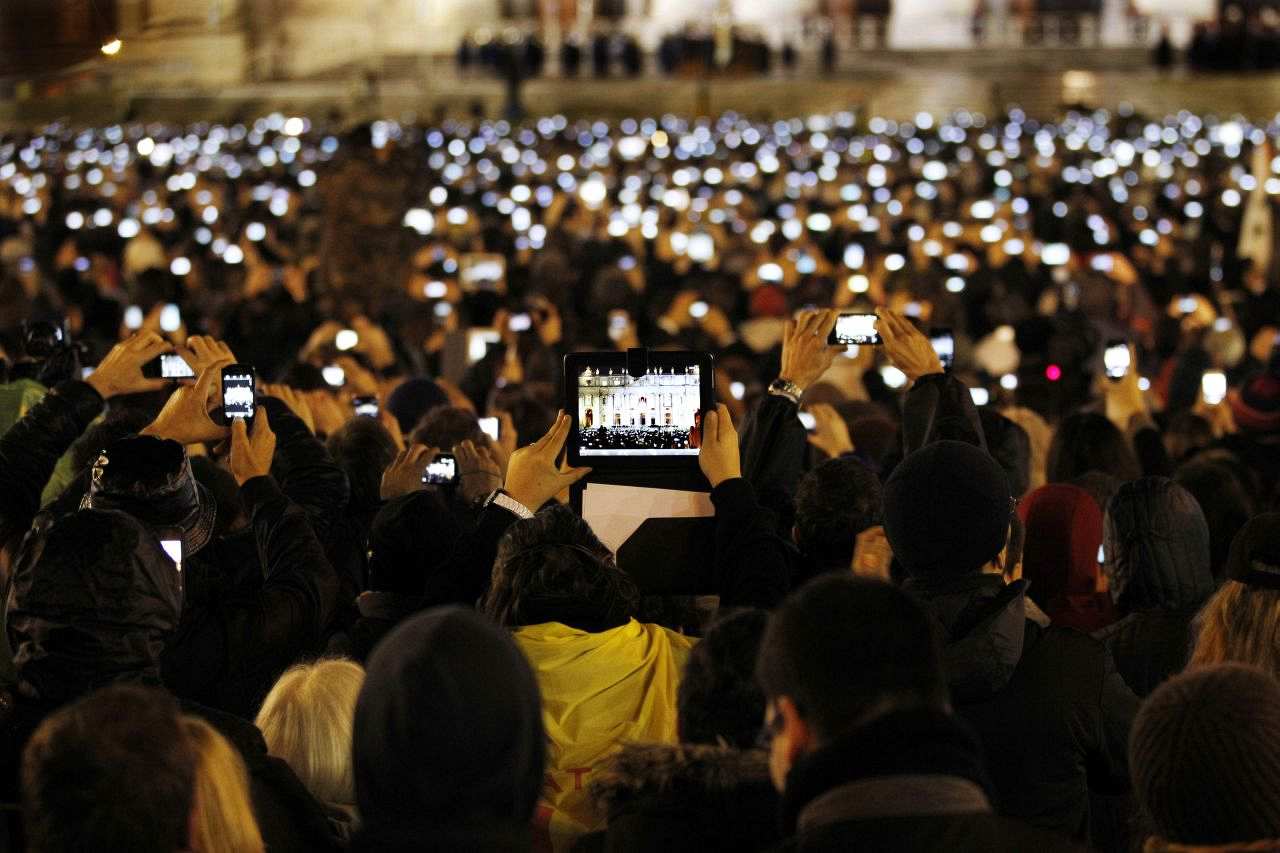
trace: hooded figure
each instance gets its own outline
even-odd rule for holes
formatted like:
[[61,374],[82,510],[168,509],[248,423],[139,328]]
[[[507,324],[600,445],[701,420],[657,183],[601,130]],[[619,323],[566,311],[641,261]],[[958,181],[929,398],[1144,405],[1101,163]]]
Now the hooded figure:
[[106,685],[122,682],[160,685],[159,660],[165,642],[177,626],[183,604],[177,567],[148,529],[125,513],[97,510],[81,510],[32,528],[14,568],[14,578],[7,605],[9,632],[16,646],[17,689],[0,718],[0,791],[16,796],[21,751],[41,720],[58,707]]
[[17,643],[15,658],[21,693],[56,705],[118,680],[159,684],[159,658],[165,642],[178,623],[182,605],[179,566],[165,553],[155,535],[134,518],[117,511],[79,510],[31,533],[17,564],[8,610],[10,631]]
[[356,851],[529,850],[532,842],[530,824],[543,782],[546,750],[539,691],[531,669],[507,632],[462,608],[443,608],[420,614],[401,624],[380,643],[369,660],[354,719],[353,764],[357,801],[363,825],[351,848]]
[[1085,634],[1037,623],[1028,609],[1026,580],[1004,584],[1001,559],[1014,509],[1005,472],[984,450],[971,444],[944,440],[929,444],[905,457],[883,487],[884,532],[907,577],[903,587],[926,606],[942,639],[944,664],[952,705],[980,736],[996,790],[998,813],[1083,841],[1090,837],[1090,786],[1123,786],[1127,778],[1125,751],[1127,733],[1138,702],[1112,670],[1105,647]]
[[116,510],[130,514],[155,530],[176,529],[183,531],[183,558],[192,556],[208,544],[213,534],[216,520],[216,502],[206,488],[193,475],[191,463],[182,446],[175,441],[148,436],[131,436],[113,442],[103,449],[91,468],[89,487],[81,502],[81,508]]
[[1139,697],[1148,695],[1160,683],[1185,667],[1191,645],[1191,620],[1215,589],[1210,567],[1210,538],[1207,524],[1195,497],[1171,480],[1160,477],[1148,477],[1123,485],[1108,504],[1105,521],[1104,569],[1121,620],[1095,635],[1108,645],[1120,674]]
[[463,538],[463,527],[437,494],[420,490],[388,502],[374,519],[369,540],[369,587],[356,598],[358,617],[349,630],[331,640],[330,651],[343,654],[361,662],[366,660],[380,640],[403,620],[426,608],[465,601],[467,595],[459,589],[457,573],[449,571],[456,544]]
[[1092,633],[1115,621],[1116,616],[1110,596],[1106,590],[1098,554],[1103,539],[1103,515],[1096,502],[1085,490],[1069,484],[1050,484],[1035,490],[1017,508],[1026,528],[1022,575],[1030,583],[1029,594],[1055,625]]

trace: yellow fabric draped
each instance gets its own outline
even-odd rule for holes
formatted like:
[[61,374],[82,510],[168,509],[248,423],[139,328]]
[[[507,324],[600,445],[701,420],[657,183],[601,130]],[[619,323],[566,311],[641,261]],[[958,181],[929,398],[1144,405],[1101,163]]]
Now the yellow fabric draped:
[[543,718],[548,739],[548,770],[536,823],[540,849],[566,850],[579,835],[602,827],[605,816],[594,812],[585,791],[594,769],[624,742],[636,741],[673,743],[677,741],[676,706],[677,687],[694,640],[661,627],[631,620],[628,624],[602,633],[588,633],[555,622],[520,628],[513,635],[534,670],[542,694]]

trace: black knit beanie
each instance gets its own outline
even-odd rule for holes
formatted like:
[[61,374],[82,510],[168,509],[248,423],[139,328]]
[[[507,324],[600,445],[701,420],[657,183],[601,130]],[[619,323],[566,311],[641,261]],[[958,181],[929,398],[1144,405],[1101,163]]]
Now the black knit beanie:
[[883,489],[883,514],[885,531],[894,555],[909,575],[963,575],[977,572],[1000,553],[1006,542],[1013,508],[1008,479],[1003,469],[987,452],[974,445],[950,440],[936,442],[910,454],[897,466]]
[[1233,663],[1195,668],[1162,684],[1143,704],[1130,735],[1129,754],[1135,794],[1154,832],[1166,841],[1189,845],[1218,845],[1280,838],[1280,683],[1262,669]]

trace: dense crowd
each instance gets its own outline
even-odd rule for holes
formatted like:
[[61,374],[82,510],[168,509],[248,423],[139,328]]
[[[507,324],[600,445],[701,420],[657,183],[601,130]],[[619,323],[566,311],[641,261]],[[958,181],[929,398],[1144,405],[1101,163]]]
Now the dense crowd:
[[[1280,850],[1280,294],[1274,231],[1280,126],[1183,114],[1151,119],[1122,108],[1037,121],[1015,110],[997,120],[970,113],[897,121],[848,113],[762,123],[739,117],[423,126],[378,122],[341,135],[305,118],[272,115],[244,125],[51,127],[0,137],[0,337],[8,376],[0,389],[0,549],[5,595],[0,663],[0,796],[12,845],[34,851],[475,850]],[[691,431],[643,428],[691,447],[714,513],[684,593],[645,588],[575,510],[574,492],[597,473],[562,460],[575,420],[562,412],[565,354],[642,346],[712,352],[717,402]],[[248,364],[258,378],[254,419],[223,419],[222,368]],[[875,312],[880,345],[829,346],[838,313]],[[456,484],[426,485],[423,473],[441,452],[455,459]],[[149,368],[176,354],[194,375],[165,380]],[[955,363],[946,370],[929,337],[948,329]]]

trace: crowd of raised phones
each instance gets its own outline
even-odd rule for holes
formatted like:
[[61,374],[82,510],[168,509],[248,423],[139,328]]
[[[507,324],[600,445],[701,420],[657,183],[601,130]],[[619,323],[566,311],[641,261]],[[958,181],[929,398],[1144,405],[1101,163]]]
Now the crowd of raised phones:
[[[1192,115],[1140,116],[1125,108],[1034,120],[1017,111],[891,120],[845,113],[765,123],[739,117],[416,125],[378,122],[344,133],[278,113],[247,124],[52,126],[0,137],[0,337],[8,376],[0,388],[0,803],[9,847],[34,851],[549,850],[1280,851],[1280,252],[1275,239],[1279,125]],[[563,460],[578,425],[563,411],[565,354],[644,347],[714,354],[716,409],[700,411],[697,464],[715,514],[697,589],[651,590],[624,571],[569,498],[594,472]],[[877,345],[829,345],[840,313],[876,313]],[[428,486],[423,475],[440,454],[453,455],[456,483]],[[945,365],[930,338],[954,341]],[[162,376],[179,356],[191,377]]]

